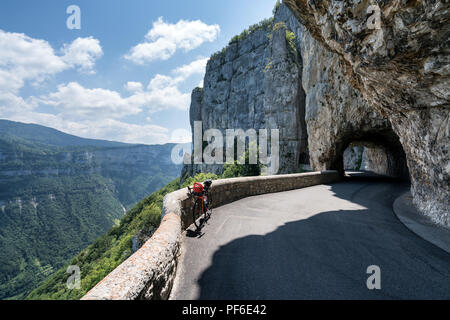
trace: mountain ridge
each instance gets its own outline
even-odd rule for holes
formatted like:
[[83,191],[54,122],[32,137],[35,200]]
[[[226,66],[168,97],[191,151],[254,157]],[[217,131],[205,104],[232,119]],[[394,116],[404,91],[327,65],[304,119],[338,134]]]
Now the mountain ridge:
[[[8,134],[21,137],[22,138],[34,142],[57,147],[65,146],[66,147],[70,146],[75,147],[87,146],[100,147],[118,147],[134,145],[140,145],[138,144],[131,144],[107,140],[84,138],[63,132],[56,129],[32,123],[23,123],[4,119],[0,119],[0,135]],[[60,140],[65,139],[64,143]]]
[[138,201],[178,177],[181,167],[172,163],[170,155],[174,144],[156,145],[129,144],[111,141],[80,138],[44,126],[0,120],[0,261],[0,299],[23,298],[39,283],[61,267],[73,256],[111,228]]

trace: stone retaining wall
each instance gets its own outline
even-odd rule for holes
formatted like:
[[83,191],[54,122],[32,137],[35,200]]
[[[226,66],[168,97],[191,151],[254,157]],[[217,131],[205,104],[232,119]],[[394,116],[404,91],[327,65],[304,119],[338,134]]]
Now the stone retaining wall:
[[[168,299],[176,272],[180,247],[182,239],[182,231],[189,227],[193,222],[191,213],[192,201],[188,196],[187,187],[166,195],[163,202],[163,217],[159,227],[152,237],[136,252],[115,269],[84,296],[82,300],[123,300],[146,299]],[[252,177],[246,177],[218,180],[213,182],[211,193],[214,208],[249,196],[292,190],[320,184],[325,184],[338,181],[340,177],[337,171],[324,171],[320,172]]]

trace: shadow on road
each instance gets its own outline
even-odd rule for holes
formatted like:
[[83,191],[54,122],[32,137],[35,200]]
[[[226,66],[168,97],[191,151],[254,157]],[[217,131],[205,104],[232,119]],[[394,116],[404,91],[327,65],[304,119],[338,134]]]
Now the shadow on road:
[[[218,249],[213,256],[212,264],[201,275],[198,281],[200,288],[200,299],[429,299],[450,299],[450,255],[444,251],[421,239],[404,227],[390,211],[395,198],[405,191],[408,185],[388,178],[379,176],[371,177],[364,176],[351,179],[358,187],[348,188],[349,183],[338,183],[330,185],[336,197],[357,203],[366,208],[362,210],[343,210],[322,212],[307,219],[286,223],[274,231],[265,235],[252,235],[234,240]],[[369,265],[378,265],[381,270],[381,290],[367,290],[366,281],[369,276],[366,272]]]

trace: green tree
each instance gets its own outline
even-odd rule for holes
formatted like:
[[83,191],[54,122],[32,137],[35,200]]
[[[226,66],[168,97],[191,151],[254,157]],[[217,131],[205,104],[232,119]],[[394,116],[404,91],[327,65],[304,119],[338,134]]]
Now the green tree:
[[224,165],[224,170],[221,178],[228,178],[244,176],[257,176],[261,175],[261,169],[262,165],[260,163],[254,164],[249,163],[250,156],[248,155],[251,153],[247,149],[244,155],[244,160],[242,164],[235,159],[233,163]]

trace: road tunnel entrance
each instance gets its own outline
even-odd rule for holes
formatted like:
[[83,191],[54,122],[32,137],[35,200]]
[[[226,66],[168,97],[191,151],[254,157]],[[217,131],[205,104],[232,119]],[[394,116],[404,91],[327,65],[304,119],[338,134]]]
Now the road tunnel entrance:
[[399,179],[409,180],[409,175],[405,153],[399,140],[397,135],[389,128],[381,132],[367,132],[363,134],[357,134],[347,137],[340,142],[337,147],[337,156],[331,164],[332,169],[337,170],[343,174],[346,170],[359,171],[366,171]]

